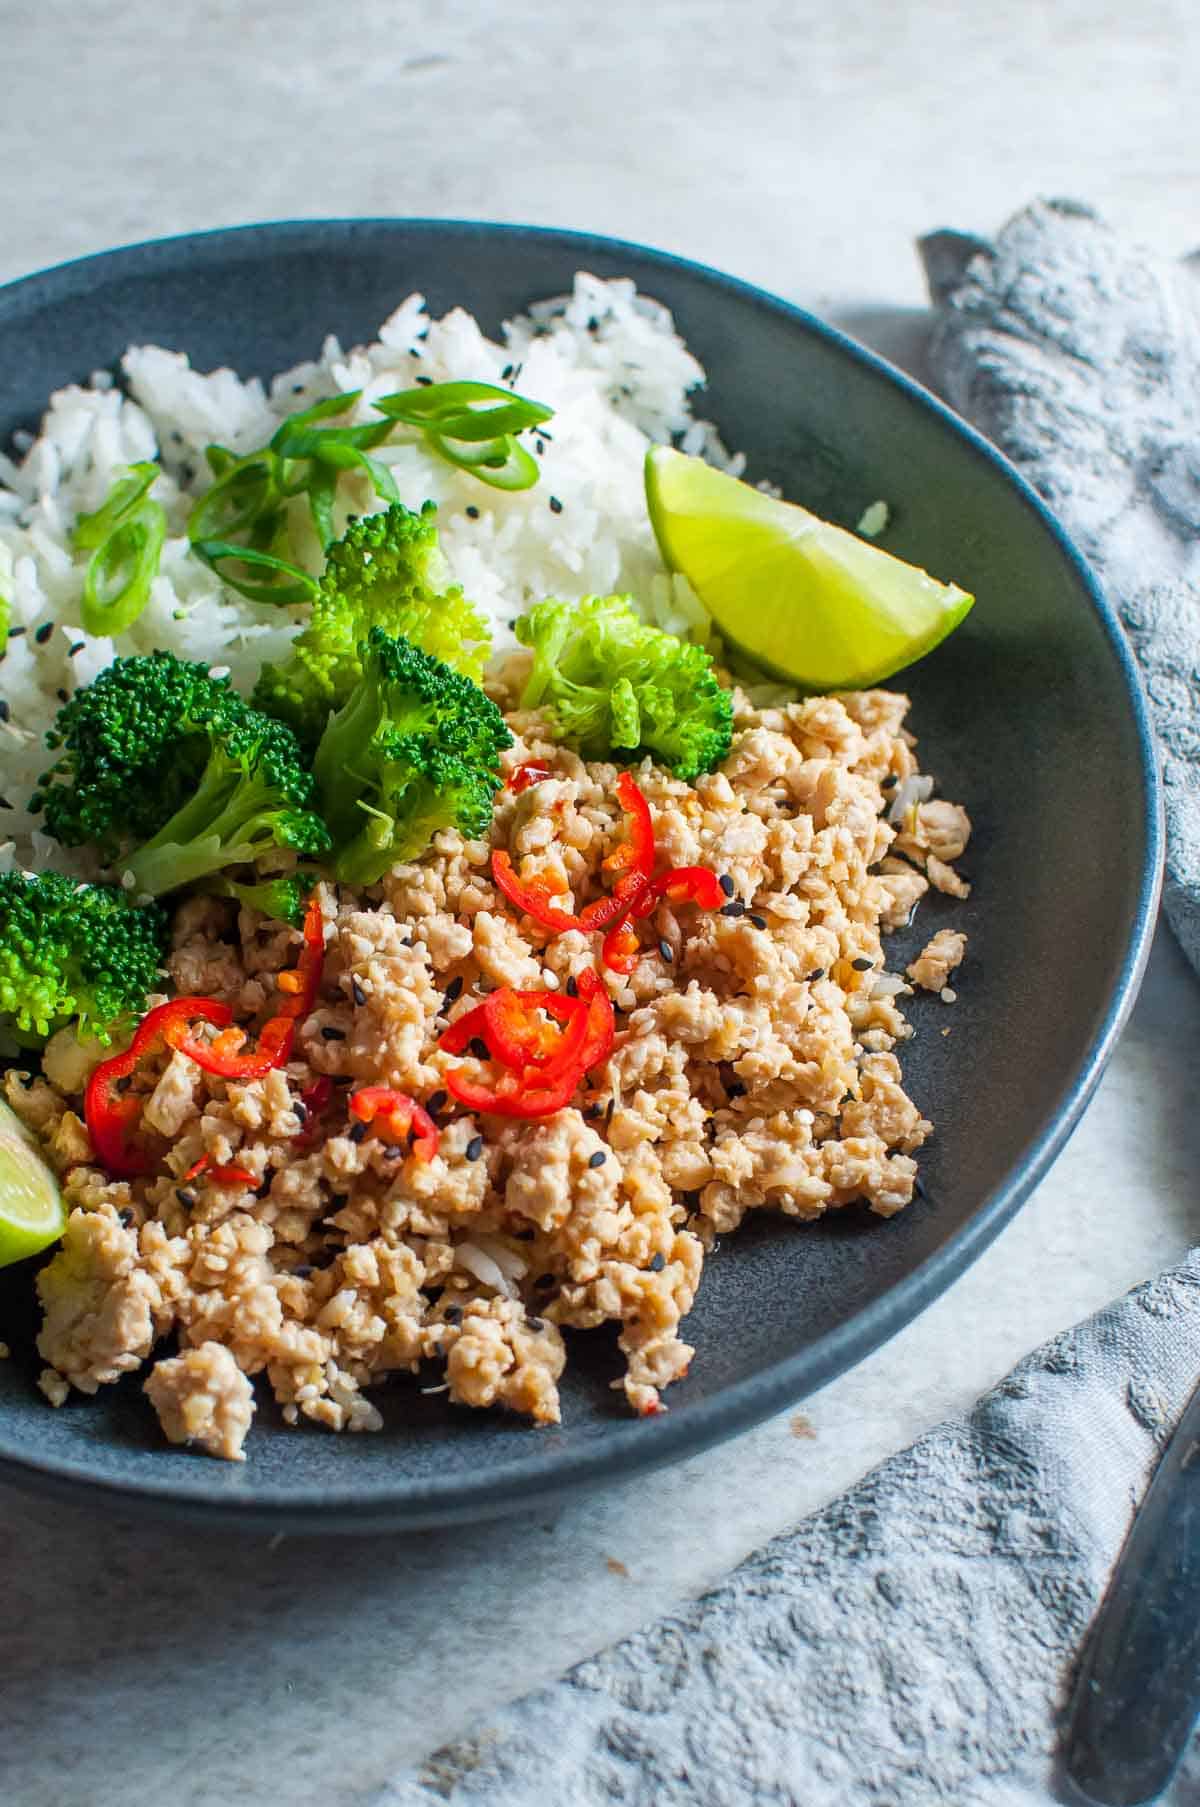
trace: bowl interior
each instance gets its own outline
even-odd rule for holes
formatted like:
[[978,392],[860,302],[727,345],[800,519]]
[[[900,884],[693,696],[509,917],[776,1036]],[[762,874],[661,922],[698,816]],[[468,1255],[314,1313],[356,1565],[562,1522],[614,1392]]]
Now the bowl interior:
[[905,959],[945,921],[970,935],[956,1006],[913,1000],[914,1039],[902,1053],[910,1090],[937,1128],[920,1162],[927,1195],[890,1223],[852,1208],[814,1229],[763,1216],[711,1260],[687,1331],[699,1354],[660,1421],[631,1423],[609,1385],[620,1364],[606,1336],[575,1337],[560,1429],[536,1432],[498,1416],[456,1411],[405,1381],[380,1394],[385,1432],[355,1439],[284,1430],[264,1403],[242,1468],[163,1448],[136,1379],[51,1414],[30,1384],[37,1371],[29,1269],[0,1273],[0,1330],[16,1358],[0,1365],[0,1467],[13,1478],[116,1488],[162,1505],[309,1523],[425,1522],[473,1516],[681,1453],[766,1414],[864,1354],[951,1280],[1023,1197],[1077,1116],[1135,986],[1153,912],[1159,852],[1153,770],[1132,665],[1077,559],[1030,494],[982,445],[912,386],[807,316],[700,267],[585,235],[433,222],[331,222],[250,229],[138,247],[50,272],[0,292],[0,446],[18,426],[34,426],[52,389],[116,362],[130,341],[186,349],[197,365],[267,375],[316,351],[328,330],[348,345],[364,340],[404,294],[420,289],[435,312],[460,303],[492,330],[532,299],[567,289],[576,268],[631,277],[667,305],[710,376],[701,410],[786,494],[850,525],[878,497],[893,510],[888,548],[974,590],[978,603],[959,633],[899,682],[914,697],[913,725],[943,793],[967,803],[976,832],[964,865],[975,889],[965,906],[929,899],[896,946]]

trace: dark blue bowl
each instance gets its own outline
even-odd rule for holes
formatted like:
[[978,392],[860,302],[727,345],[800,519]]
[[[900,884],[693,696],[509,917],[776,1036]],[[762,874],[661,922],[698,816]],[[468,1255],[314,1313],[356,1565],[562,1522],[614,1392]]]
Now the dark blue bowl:
[[455,1410],[403,1383],[380,1395],[386,1430],[358,1439],[284,1429],[264,1402],[242,1467],[165,1448],[136,1379],[52,1413],[37,1395],[29,1269],[0,1275],[0,1331],[16,1358],[0,1365],[0,1475],[14,1482],[119,1505],[308,1530],[432,1525],[504,1512],[684,1456],[782,1408],[859,1360],[927,1305],[983,1250],[1047,1170],[1089,1098],[1137,991],[1155,915],[1163,844],[1155,758],[1135,669],[1114,619],[1079,557],[1032,491],[985,442],[903,375],[799,309],[709,269],[626,243],[565,232],[458,222],[381,220],[274,224],[134,246],[35,275],[0,291],[0,443],[38,419],[53,388],[115,363],[131,340],[185,349],[201,368],[223,363],[264,376],[315,352],[330,329],[348,345],[365,339],[400,297],[418,288],[436,311],[462,303],[491,329],[532,299],[567,289],[576,268],[629,277],[668,305],[711,377],[703,408],[760,475],[819,511],[851,524],[876,497],[893,506],[889,548],[972,589],[979,601],[963,628],[906,679],[926,762],[948,795],[967,802],[977,829],[967,862],[975,890],[967,906],[923,905],[904,957],[945,918],[971,935],[956,1008],[917,1001],[905,1064],[910,1089],[938,1129],[921,1162],[926,1195],[889,1223],[851,1209],[814,1228],[760,1216],[710,1262],[687,1331],[699,1354],[659,1419],[633,1421],[608,1386],[620,1363],[605,1335],[576,1336],[560,1428],[538,1432],[511,1418]]

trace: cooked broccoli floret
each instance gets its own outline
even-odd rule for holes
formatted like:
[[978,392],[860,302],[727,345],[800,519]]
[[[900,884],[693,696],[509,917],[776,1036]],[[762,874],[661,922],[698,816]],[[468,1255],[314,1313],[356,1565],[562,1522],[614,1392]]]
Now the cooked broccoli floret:
[[448,571],[438,545],[435,504],[427,501],[418,514],[396,502],[384,511],[352,521],[342,539],[330,548],[310,620],[294,642],[289,659],[279,666],[265,665],[254,694],[255,705],[291,725],[306,746],[316,744],[333,708],[342,707],[360,673],[358,649],[373,627],[408,640],[471,678],[479,678],[491,644],[487,626],[457,586],[447,584]]
[[588,757],[604,758],[615,752],[652,751],[684,780],[713,769],[728,753],[732,734],[732,697],[717,681],[709,654],[703,648],[643,623],[624,596],[589,597],[573,604],[547,599],[516,621],[516,636],[534,651],[533,667],[521,699],[521,708],[546,707],[560,735]]
[[252,862],[277,846],[314,856],[330,845],[323,823],[308,809],[314,786],[295,737],[285,725],[249,707],[222,679],[214,679],[204,664],[184,662],[163,652],[117,660],[63,706],[48,742],[63,754],[30,808],[44,807],[47,832],[68,846],[91,843],[132,877],[133,892],[156,896],[205,879],[229,867]]
[[320,804],[334,839],[336,876],[349,883],[373,883],[395,864],[423,852],[436,832],[453,825],[469,836],[484,835],[491,821],[494,795],[500,783],[498,758],[512,741],[499,710],[475,683],[406,640],[373,628],[360,650],[362,674],[343,707],[331,718],[313,760]]
[[44,1038],[64,1022],[76,1017],[85,1032],[107,1044],[114,1029],[144,1013],[147,994],[156,984],[167,943],[167,916],[157,905],[134,906],[119,887],[84,884],[54,872],[29,875],[15,871],[0,875],[0,1023],[24,1037]]
[[255,909],[271,919],[301,927],[305,918],[307,901],[318,874],[297,872],[265,878],[256,882],[242,883],[223,876],[208,888],[216,894],[233,898],[242,906]]

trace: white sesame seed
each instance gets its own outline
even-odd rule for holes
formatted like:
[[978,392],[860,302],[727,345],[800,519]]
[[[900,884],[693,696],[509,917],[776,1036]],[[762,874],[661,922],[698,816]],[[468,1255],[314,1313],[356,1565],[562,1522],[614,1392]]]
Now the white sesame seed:
[[121,874],[120,883],[122,888],[127,891],[133,890],[136,885],[136,878],[134,873],[130,870],[126,870]]
[[942,1002],[948,1005],[953,1004],[957,999],[957,992],[952,988],[948,986],[943,987],[939,995]]

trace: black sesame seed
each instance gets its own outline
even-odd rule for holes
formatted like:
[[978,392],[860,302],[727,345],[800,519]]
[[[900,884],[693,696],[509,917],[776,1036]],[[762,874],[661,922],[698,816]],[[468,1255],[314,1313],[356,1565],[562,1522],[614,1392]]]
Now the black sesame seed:
[[293,1277],[301,1279],[305,1279],[312,1275],[314,1270],[311,1264],[300,1264],[292,1270]]
[[25,626],[21,624],[9,627],[7,637],[11,639],[25,634],[26,630]]
[[443,1000],[443,1008],[453,1005],[461,995],[464,987],[464,978],[460,975],[451,980],[444,993]]
[[186,1208],[191,1209],[196,1203],[196,1197],[194,1193],[185,1188],[177,1188],[176,1193],[178,1201]]
[[727,898],[733,898],[736,888],[733,878],[728,874],[722,874],[719,879],[720,888]]
[[590,316],[586,324],[586,330],[590,333],[594,333],[598,331],[600,323],[597,317]]
[[559,515],[563,512],[563,504],[560,499],[552,495],[549,499],[549,506],[552,513]]
[[364,1138],[367,1132],[368,1125],[363,1122],[355,1122],[347,1132],[349,1140],[353,1143],[360,1144]]
[[321,1037],[328,1042],[344,1041],[345,1033],[342,1029],[332,1025],[323,1025],[320,1030]]
[[81,641],[72,644],[69,648],[69,656],[73,657],[76,656],[85,649],[85,643]]
[[0,723],[7,723],[10,718],[10,706],[6,699],[0,697]]
[[854,970],[861,972],[865,972],[871,970],[874,964],[870,958],[864,957],[857,957],[851,963]]
[[598,1149],[589,1157],[588,1164],[589,1169],[597,1169],[605,1163],[607,1156],[606,1150]]
[[578,986],[575,976],[571,975],[566,982],[565,989],[566,995],[573,998],[578,995]]
[[411,934],[402,940],[402,947],[411,948],[415,945],[415,939]]
[[507,382],[513,375],[514,366],[510,363],[505,365],[501,373],[501,382]]
[[668,963],[672,962],[674,958],[674,952],[669,942],[665,938],[660,940],[659,944],[659,952],[663,960]]
[[531,1315],[527,1317],[528,1327],[535,1332],[541,1332],[545,1326],[545,1320],[536,1315]]
[[432,380],[428,375],[418,374],[415,379],[416,384],[422,386],[432,386]]
[[430,1115],[434,1115],[441,1111],[447,1102],[447,1094],[445,1090],[438,1089],[429,1097],[426,1108]]
[[56,691],[56,696],[60,702],[65,703],[68,701],[68,693],[65,688],[59,687]]
[[36,630],[34,636],[35,642],[39,645],[44,645],[49,639],[53,631],[53,622],[47,622],[40,625]]
[[128,1208],[124,1208],[118,1214],[120,1223],[127,1228],[134,1222],[134,1215],[132,1210]]
[[665,1257],[661,1252],[657,1252],[652,1258],[649,1264],[649,1270],[656,1273],[663,1271],[666,1265],[666,1261]]
[[723,916],[736,919],[746,914],[744,903],[740,900],[734,899],[722,907],[720,912]]
[[367,995],[363,989],[357,978],[352,977],[351,984],[351,992],[355,1005],[361,1007],[365,1005],[367,1001]]
[[590,1120],[600,1117],[603,1113],[604,1107],[597,1101],[588,1105],[584,1110],[582,1114],[585,1119]]
[[445,1307],[443,1315],[446,1322],[452,1324],[457,1324],[461,1322],[463,1317],[463,1311],[461,1307],[454,1304],[450,1304]]
[[0,809],[11,810],[13,806],[11,804],[7,799],[0,795]]
[[898,782],[898,776],[889,772],[881,781],[881,789],[888,790],[894,789]]
[[490,1059],[490,1050],[481,1037],[474,1037],[468,1045],[469,1051],[476,1059],[485,1060]]
[[535,442],[535,451],[540,456],[544,455],[545,449],[545,445],[542,439],[538,438]]
[[543,427],[538,429],[539,433],[539,436],[549,442],[553,442],[553,435]]
[[305,1104],[301,1101],[296,1101],[293,1105],[293,1111],[301,1125],[305,1124],[308,1119],[308,1110]]
[[465,1158],[470,1162],[475,1162],[482,1156],[484,1145],[483,1137],[477,1134],[467,1145],[465,1152]]
[[613,1095],[609,1100],[605,1109],[605,1121],[610,1123],[615,1112],[616,1106],[616,1099]]
[[480,510],[476,505],[470,504],[465,507],[465,512],[468,517],[472,519],[478,519],[480,515]]
[[764,931],[767,927],[766,919],[760,914],[752,914],[749,919],[752,924],[757,928]]
[[826,976],[826,969],[817,968],[807,976],[810,983],[814,983],[822,979]]

